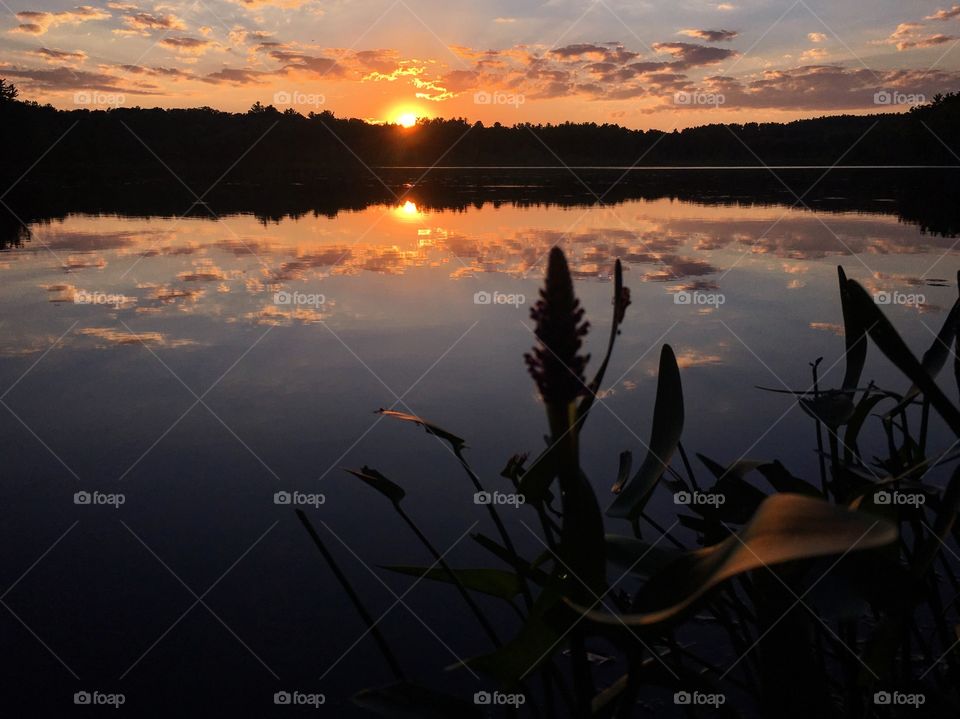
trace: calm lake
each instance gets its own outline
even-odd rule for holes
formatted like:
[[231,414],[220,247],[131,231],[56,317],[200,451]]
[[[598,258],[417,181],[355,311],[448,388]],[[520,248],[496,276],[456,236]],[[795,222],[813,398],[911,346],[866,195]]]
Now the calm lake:
[[[611,321],[612,269],[620,257],[633,298],[601,395],[583,435],[583,463],[605,506],[624,449],[639,463],[649,438],[660,347],[670,343],[680,364],[686,408],[684,447],[726,464],[745,457],[781,461],[797,476],[818,481],[815,429],[790,396],[756,388],[807,390],[819,356],[821,386],[839,387],[845,365],[836,265],[873,292],[916,355],[927,349],[957,296],[958,242],[944,207],[916,209],[900,193],[861,188],[860,196],[820,194],[810,209],[763,173],[742,193],[723,186],[660,197],[626,191],[601,204],[589,196],[554,196],[524,176],[460,189],[455,202],[420,190],[415,172],[386,199],[317,211],[245,210],[243,205],[158,211],[96,203],[25,213],[30,237],[21,232],[1,254],[0,447],[2,462],[0,544],[0,638],[10,658],[5,671],[10,703],[41,715],[72,711],[74,691],[122,692],[133,716],[168,715],[188,706],[275,716],[274,692],[323,693],[328,716],[350,716],[349,696],[391,678],[375,645],[288,503],[275,503],[276,492],[293,492],[368,607],[417,680],[466,695],[487,686],[465,671],[443,669],[489,648],[450,588],[389,572],[383,565],[432,563],[384,498],[342,470],[370,465],[407,489],[404,507],[454,567],[494,566],[496,561],[469,536],[495,530],[447,444],[417,427],[374,414],[382,407],[419,415],[467,439],[469,459],[488,489],[510,490],[500,473],[511,454],[541,451],[546,428],[542,406],[522,360],[534,341],[530,314],[552,245],[565,249],[590,326],[591,374],[603,355]],[[503,512],[519,547],[531,558],[544,550],[534,533],[536,515],[507,506]],[[905,391],[903,376],[871,349],[863,379]],[[677,511],[665,491],[655,494],[650,514],[667,527]],[[666,693],[649,701],[652,715],[683,715]],[[511,613],[493,600],[482,603],[509,628],[518,626]],[[608,519],[608,530],[629,534],[629,524]],[[940,383],[955,398],[951,370]],[[946,445],[939,424],[930,442]]]

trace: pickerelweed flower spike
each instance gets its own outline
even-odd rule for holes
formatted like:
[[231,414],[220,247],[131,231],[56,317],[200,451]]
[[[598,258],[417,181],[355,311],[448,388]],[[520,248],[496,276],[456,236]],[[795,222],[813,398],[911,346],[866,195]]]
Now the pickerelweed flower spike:
[[584,311],[574,293],[572,278],[563,252],[557,247],[550,252],[545,288],[540,291],[540,298],[531,311],[531,318],[537,323],[535,333],[541,344],[525,355],[525,360],[546,404],[568,404],[586,391],[585,368],[590,356],[579,354],[582,344],[582,338],[588,333],[589,323],[583,321]]

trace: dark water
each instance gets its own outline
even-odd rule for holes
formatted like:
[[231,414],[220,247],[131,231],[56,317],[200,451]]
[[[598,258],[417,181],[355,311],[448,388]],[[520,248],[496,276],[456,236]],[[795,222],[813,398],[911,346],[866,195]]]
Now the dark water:
[[[823,356],[824,385],[838,385],[843,371],[836,264],[872,291],[892,298],[887,314],[918,353],[929,345],[956,296],[957,238],[930,230],[951,228],[951,211],[933,200],[918,208],[906,189],[819,196],[813,210],[752,183],[659,197],[642,190],[602,207],[581,192],[514,205],[529,177],[397,188],[401,200],[304,215],[324,197],[309,197],[292,214],[260,207],[178,216],[64,198],[54,213],[23,204],[31,235],[9,233],[14,245],[0,255],[3,334],[0,338],[0,508],[0,590],[6,700],[18,716],[70,715],[75,691],[123,692],[126,712],[138,716],[244,712],[248,716],[286,716],[298,709],[274,706],[274,691],[324,693],[324,715],[346,716],[355,691],[391,680],[385,664],[291,509],[273,500],[279,490],[323,495],[323,505],[304,508],[341,564],[416,679],[468,695],[485,685],[466,672],[442,668],[488,649],[448,588],[414,581],[381,569],[381,565],[431,563],[384,500],[340,469],[368,464],[407,488],[406,507],[455,567],[496,564],[467,534],[493,529],[446,445],[416,428],[374,415],[383,406],[424,416],[468,439],[470,459],[488,487],[507,489],[499,473],[511,453],[540,450],[546,423],[521,357],[533,342],[529,315],[550,246],[561,243],[576,273],[576,288],[593,326],[589,344],[597,362],[609,330],[612,262],[623,258],[633,299],[602,397],[584,434],[584,462],[604,505],[623,449],[641,456],[649,435],[660,345],[669,342],[679,357],[687,406],[686,446],[724,463],[744,457],[780,460],[798,476],[815,478],[814,434],[809,421],[787,396],[760,392],[754,385],[806,389],[812,360]],[[516,541],[529,557],[542,551],[530,513],[506,511]],[[893,388],[904,381],[874,353],[863,376]],[[123,494],[121,506],[75,504],[78,491]],[[666,491],[652,502],[654,516],[667,523],[675,510]],[[650,699],[658,716],[675,710],[668,696]],[[513,616],[491,600],[489,611],[514,628]]]

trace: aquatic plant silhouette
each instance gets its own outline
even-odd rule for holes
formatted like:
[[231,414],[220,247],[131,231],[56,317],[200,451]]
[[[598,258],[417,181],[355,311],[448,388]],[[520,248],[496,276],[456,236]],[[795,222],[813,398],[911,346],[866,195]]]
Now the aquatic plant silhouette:
[[[930,471],[960,459],[954,445],[932,453],[928,449],[929,426],[935,415],[960,439],[960,411],[934,380],[951,353],[960,387],[960,361],[957,357],[959,298],[924,358],[918,360],[862,286],[837,269],[845,329],[845,374],[839,389],[820,389],[815,366],[811,387],[788,392],[815,421],[823,460],[819,486],[793,474],[779,461],[741,459],[728,465],[697,454],[710,480],[698,479],[681,442],[685,412],[681,373],[671,346],[662,346],[650,440],[644,460],[632,476],[632,453],[623,451],[607,518],[629,522],[631,534],[606,534],[598,497],[580,462],[579,443],[631,300],[616,263],[612,327],[606,353],[593,381],[585,380],[589,358],[582,350],[588,329],[561,249],[550,253],[545,286],[532,312],[538,344],[525,358],[548,415],[547,447],[531,462],[525,454],[511,456],[502,474],[538,519],[545,551],[533,560],[519,554],[495,505],[487,505],[502,541],[479,534],[473,538],[501,563],[500,567],[454,568],[433,548],[433,566],[393,566],[390,570],[508,603],[521,622],[491,633],[492,650],[464,662],[506,691],[521,691],[528,701],[504,711],[538,716],[625,717],[640,714],[639,699],[673,693],[677,711],[734,716],[896,716],[916,709],[897,697],[923,697],[925,716],[956,716],[960,668],[955,630],[960,623],[954,543],[959,542],[960,468],[954,470],[944,488],[931,481]],[[472,702],[398,677],[398,683],[368,689],[355,696],[356,704],[386,716],[474,716],[481,709]],[[694,650],[677,637],[695,625],[697,617],[709,616],[726,637],[737,661],[724,668],[709,649]],[[861,385],[870,339],[911,383],[904,393]],[[477,492],[484,487],[464,456],[463,438],[421,417],[382,409],[385,416],[417,424],[450,445]],[[433,547],[400,505],[405,490],[376,470],[366,467],[351,472],[392,502],[421,543]],[[658,487],[686,498],[671,529],[661,527],[644,510]],[[859,449],[859,436],[884,401],[893,407],[878,417],[889,454],[867,462]],[[704,707],[684,698],[721,695],[725,701]],[[491,623],[479,603],[467,606],[484,629]],[[911,434],[908,414],[921,413],[920,437]],[[600,656],[597,641],[612,649],[612,656]],[[381,647],[389,664],[395,663],[391,649]],[[365,611],[351,588],[350,595],[361,614]],[[628,591],[618,586],[626,579],[637,588]],[[681,541],[676,525],[694,540]],[[501,645],[499,632],[513,636]]]

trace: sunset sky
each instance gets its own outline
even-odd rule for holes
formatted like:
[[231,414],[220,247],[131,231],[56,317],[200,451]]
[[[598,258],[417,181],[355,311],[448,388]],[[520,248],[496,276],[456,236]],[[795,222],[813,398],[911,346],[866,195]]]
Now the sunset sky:
[[0,0],[0,75],[20,86],[23,97],[67,108],[94,105],[186,107],[205,105],[236,112],[255,102],[379,121],[455,115],[490,123],[582,121],[614,122],[632,127],[670,129],[713,122],[781,121],[830,113],[884,111],[944,92],[960,89],[960,6],[926,1],[760,0],[649,2],[630,0],[495,0],[479,3],[426,0],[205,0],[192,3],[114,2],[80,5],[64,2],[21,3],[17,0]]

